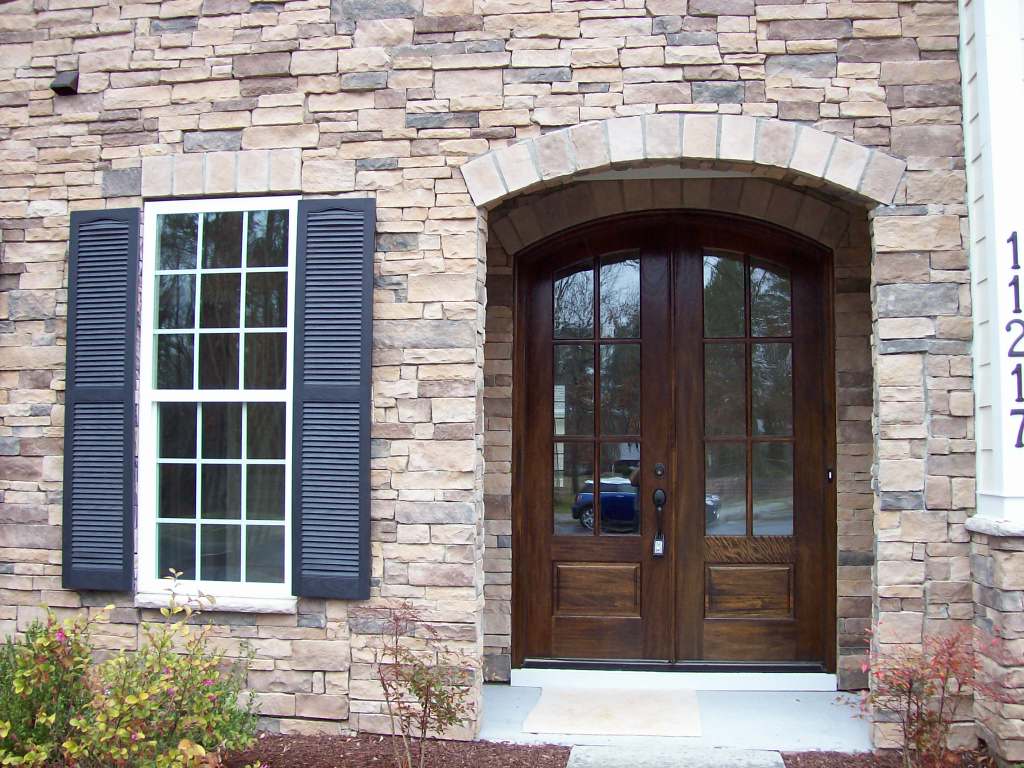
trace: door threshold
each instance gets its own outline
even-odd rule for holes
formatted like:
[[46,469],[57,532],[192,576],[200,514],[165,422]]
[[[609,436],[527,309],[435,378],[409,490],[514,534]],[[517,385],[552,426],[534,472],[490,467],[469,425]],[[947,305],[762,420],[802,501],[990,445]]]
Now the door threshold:
[[744,671],[693,671],[684,666],[666,665],[660,669],[611,669],[594,665],[579,664],[573,667],[566,662],[555,662],[541,667],[542,662],[526,662],[529,666],[511,670],[511,686],[541,688],[545,687],[660,690],[749,691],[802,691],[833,692],[838,690],[836,674],[817,671],[783,671],[785,665],[772,665],[755,672],[749,668],[753,665],[744,665]]

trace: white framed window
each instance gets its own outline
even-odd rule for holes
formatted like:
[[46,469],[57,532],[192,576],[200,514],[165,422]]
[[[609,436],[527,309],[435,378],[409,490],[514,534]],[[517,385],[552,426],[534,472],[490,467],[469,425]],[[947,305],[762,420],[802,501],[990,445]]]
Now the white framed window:
[[144,212],[140,365],[138,559],[139,604],[167,596],[169,569],[181,572],[180,587],[184,592],[210,594],[226,606],[247,601],[266,604],[291,600],[291,538],[292,378],[297,197],[148,202]]

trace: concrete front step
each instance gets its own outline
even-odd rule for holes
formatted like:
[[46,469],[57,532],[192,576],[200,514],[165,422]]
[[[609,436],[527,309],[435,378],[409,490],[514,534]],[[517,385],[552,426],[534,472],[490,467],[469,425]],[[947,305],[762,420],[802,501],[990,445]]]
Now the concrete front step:
[[785,768],[780,752],[775,751],[684,747],[669,748],[663,745],[648,746],[574,746],[566,768]]

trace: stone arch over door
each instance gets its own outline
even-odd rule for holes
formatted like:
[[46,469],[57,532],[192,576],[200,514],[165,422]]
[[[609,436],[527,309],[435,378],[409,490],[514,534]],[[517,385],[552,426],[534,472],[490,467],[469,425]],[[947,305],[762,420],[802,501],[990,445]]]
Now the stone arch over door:
[[461,171],[476,206],[489,209],[512,197],[611,168],[634,167],[680,162],[685,166],[763,174],[795,184],[825,187],[831,195],[871,206],[891,204],[906,170],[906,163],[885,153],[851,142],[815,128],[782,120],[747,116],[662,113],[589,122],[538,136],[487,153],[464,164]]

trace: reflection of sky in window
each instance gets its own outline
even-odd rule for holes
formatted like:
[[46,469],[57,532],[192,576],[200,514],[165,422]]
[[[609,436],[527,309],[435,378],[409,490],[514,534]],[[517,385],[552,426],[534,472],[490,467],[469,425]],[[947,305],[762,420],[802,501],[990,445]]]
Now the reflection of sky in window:
[[615,261],[608,261],[602,264],[600,272],[601,304],[601,335],[605,338],[634,338],[639,336],[640,308],[640,263],[638,258],[628,258]]

